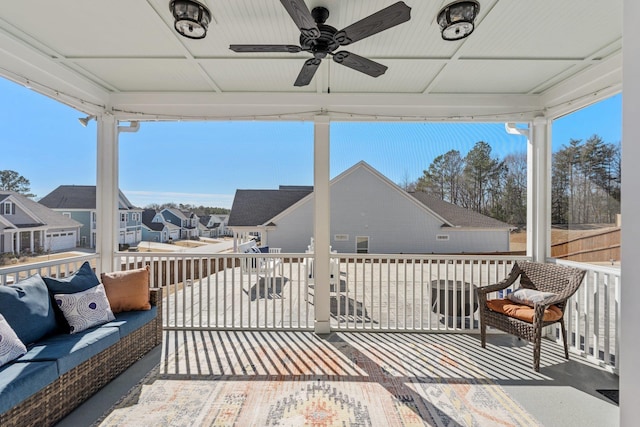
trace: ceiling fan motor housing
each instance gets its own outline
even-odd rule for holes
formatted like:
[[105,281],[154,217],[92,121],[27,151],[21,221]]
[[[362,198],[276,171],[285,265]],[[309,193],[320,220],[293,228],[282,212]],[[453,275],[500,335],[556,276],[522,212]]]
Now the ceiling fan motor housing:
[[320,36],[315,38],[303,33],[300,36],[300,43],[302,50],[310,52],[317,58],[323,58],[329,53],[337,49],[341,45],[335,40],[335,35],[338,31],[337,29],[329,25],[324,24],[329,16],[329,10],[323,7],[315,7],[311,13],[315,21],[320,32]]

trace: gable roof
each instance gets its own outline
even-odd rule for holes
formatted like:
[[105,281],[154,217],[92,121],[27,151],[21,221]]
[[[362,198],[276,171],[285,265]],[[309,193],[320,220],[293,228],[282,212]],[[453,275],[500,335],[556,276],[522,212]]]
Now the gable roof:
[[152,222],[157,213],[155,209],[143,209],[141,216],[141,221],[144,226],[151,230],[156,231],[160,231],[166,226],[161,222]]
[[245,190],[247,189],[236,190],[232,207],[228,222],[228,227],[239,226],[253,226],[265,224],[272,218],[313,192],[313,187],[307,186],[280,186],[279,190]]
[[[31,216],[34,223],[26,224],[12,224],[19,228],[45,225],[53,228],[78,227],[82,225],[81,223],[57,212],[16,192],[0,191],[0,200],[5,200],[9,198],[21,207]],[[10,217],[4,217],[8,222],[12,222]]]
[[185,211],[183,211],[177,208],[165,208],[161,210],[161,214],[164,212],[168,212],[180,219],[187,219],[189,218],[185,215]]
[[[39,203],[52,209],[76,209],[91,210],[96,209],[96,186],[88,185],[61,185],[40,200]],[[138,209],[125,196],[119,189],[119,209]]]
[[[313,197],[313,187],[281,186],[279,190],[237,190],[235,197],[228,226],[249,226],[266,225],[278,222],[278,218],[297,208],[301,204],[305,203]],[[395,191],[404,196],[408,201],[417,205],[426,212],[442,221],[444,227],[508,229],[513,227],[503,222],[444,201],[426,193],[408,193],[402,189],[370,165],[364,161],[360,161],[330,181],[330,187],[335,185],[359,169],[365,169],[374,177],[382,181]],[[285,197],[288,192],[296,193],[299,197]],[[303,191],[297,190],[304,187]]]
[[458,206],[443,200],[436,196],[423,192],[408,192],[426,206],[448,221],[453,227],[478,228],[515,228],[506,223],[463,207]]

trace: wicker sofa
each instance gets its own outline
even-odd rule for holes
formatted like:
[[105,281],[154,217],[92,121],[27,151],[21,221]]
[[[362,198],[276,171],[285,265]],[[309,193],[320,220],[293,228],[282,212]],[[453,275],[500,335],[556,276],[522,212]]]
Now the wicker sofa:
[[48,426],[56,423],[152,349],[162,342],[162,289],[149,289],[150,310],[128,311],[115,314],[115,320],[74,334],[62,333],[47,336],[40,341],[28,346],[28,352],[18,359],[0,367],[0,426]]

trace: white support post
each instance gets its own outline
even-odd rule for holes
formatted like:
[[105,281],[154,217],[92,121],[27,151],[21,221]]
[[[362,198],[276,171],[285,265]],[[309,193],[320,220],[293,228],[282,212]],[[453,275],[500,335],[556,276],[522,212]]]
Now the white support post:
[[314,331],[318,334],[325,334],[330,332],[330,288],[329,284],[330,278],[330,191],[329,187],[330,171],[330,121],[328,116],[320,115],[315,117],[314,134],[314,237],[315,241],[314,262],[315,287],[314,291],[315,319]]
[[97,118],[97,174],[96,197],[96,231],[97,237],[96,248],[98,255],[97,273],[109,272],[117,270],[115,263],[115,252],[118,247],[119,224],[118,209],[118,140],[117,123],[114,117],[108,114],[103,114]]
[[637,19],[640,15],[640,3],[636,0],[623,0],[623,83],[622,116],[623,127],[622,140],[622,187],[621,212],[622,216],[621,249],[621,271],[622,279],[620,303],[620,355],[615,356],[620,368],[620,426],[626,427],[637,426],[640,413],[638,398],[640,394],[640,365],[637,360],[640,353],[640,287],[635,283],[640,274],[640,220],[640,200],[637,196],[637,185],[640,181],[640,169],[637,162],[640,157],[640,127],[637,122],[640,115],[640,55],[640,28],[637,24]]
[[537,262],[545,262],[550,255],[550,234],[551,224],[550,220],[551,186],[551,133],[548,119],[540,116],[533,120],[533,125],[529,135],[527,159],[527,255]]

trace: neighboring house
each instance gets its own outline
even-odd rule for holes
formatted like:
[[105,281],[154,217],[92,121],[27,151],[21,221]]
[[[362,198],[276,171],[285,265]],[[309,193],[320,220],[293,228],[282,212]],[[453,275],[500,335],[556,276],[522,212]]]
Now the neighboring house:
[[199,218],[195,213],[181,210],[177,208],[165,208],[160,213],[166,222],[167,222],[180,227],[180,234],[179,239],[193,239],[199,237],[199,228],[198,230]]
[[171,233],[170,232],[171,228],[178,231],[177,235],[179,236],[179,228],[169,223],[166,223],[161,215],[155,209],[145,209],[142,213],[142,240],[146,241],[164,243],[168,242],[171,237]]
[[[270,224],[271,219],[293,205],[297,202],[313,193],[313,186],[280,186],[278,190],[254,190],[246,189],[236,190],[232,207],[228,221],[228,226],[232,231],[234,238],[244,241],[250,238],[249,236],[257,233],[261,233],[261,244],[266,245],[267,239],[271,235],[266,231],[275,229],[275,224]],[[309,242],[311,235],[305,231],[305,237]]]
[[[346,253],[479,253],[509,251],[510,225],[421,193],[411,194],[406,192],[365,162],[359,162],[332,180],[330,184],[331,236],[330,244],[335,251]],[[312,190],[294,192],[288,191],[289,186],[278,190],[237,190],[234,200],[229,222],[235,233],[242,235],[258,231],[262,236],[262,244],[282,248],[282,252],[305,252],[313,234],[313,212],[314,196]]]
[[[39,203],[74,219],[82,224],[80,235],[80,246],[84,247],[95,248],[96,244],[96,187],[79,185],[61,185],[39,201]],[[142,239],[142,209],[133,206],[120,190],[118,199],[119,207],[119,244],[137,245]]]
[[0,253],[12,253],[17,254],[26,252],[33,253],[74,249],[78,244],[81,224],[68,216],[54,211],[18,193],[5,191],[0,191]]
[[215,215],[220,221],[220,225],[218,231],[218,237],[225,236],[233,236],[233,231],[232,229],[228,227],[229,216],[231,215],[227,214],[217,214]]
[[217,215],[212,214],[210,215],[206,215],[199,217],[199,223],[198,225],[200,233],[199,236],[210,237],[219,237],[223,235],[221,231],[224,227],[223,220]]

